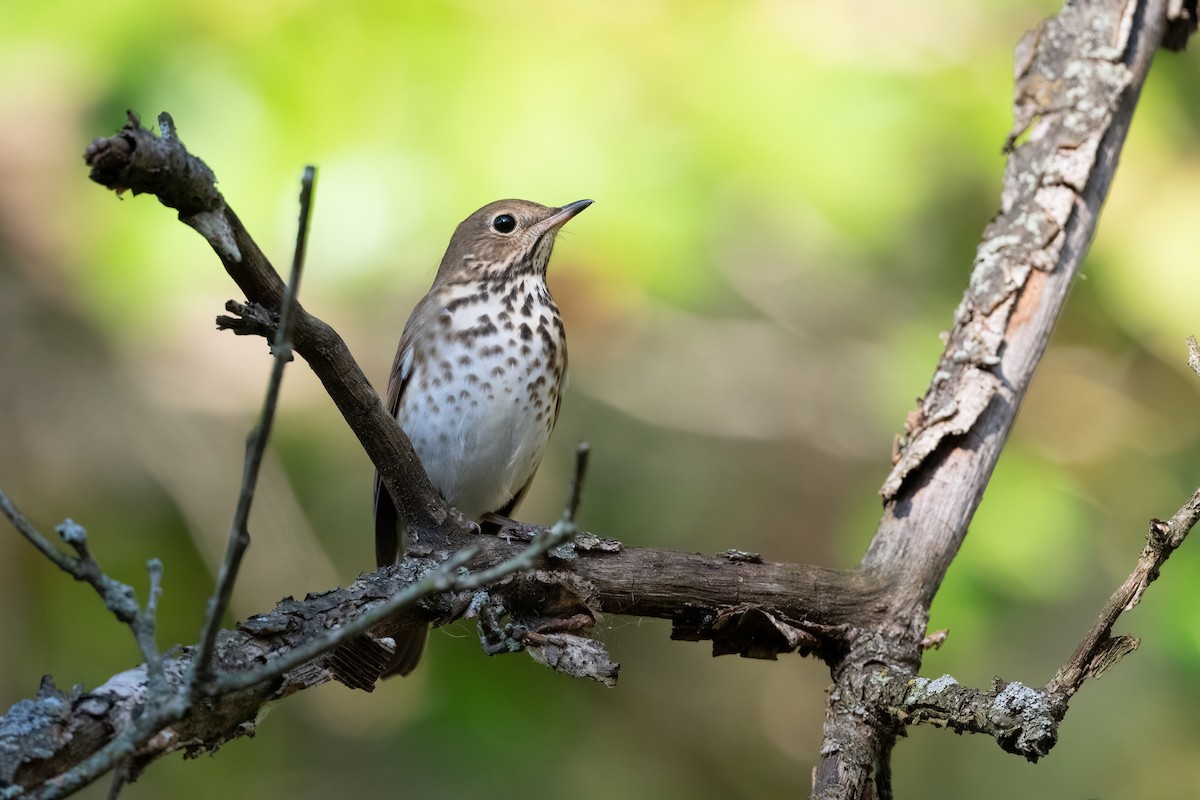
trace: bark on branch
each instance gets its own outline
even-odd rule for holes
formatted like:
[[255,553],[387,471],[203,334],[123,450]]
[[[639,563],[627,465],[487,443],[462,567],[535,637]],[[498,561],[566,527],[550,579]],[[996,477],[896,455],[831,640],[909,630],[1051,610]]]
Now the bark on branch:
[[[916,677],[931,601],[962,542],[1094,231],[1140,91],[1167,24],[1168,4],[1157,0],[1101,0],[1070,4],[1022,38],[1016,53],[1013,128],[1004,145],[1009,155],[999,213],[985,230],[965,295],[956,312],[945,350],[920,406],[910,414],[892,472],[882,488],[885,512],[861,567],[887,575],[894,616],[875,636],[858,637],[835,677],[839,685],[832,694],[813,795],[824,798],[867,797],[873,768],[887,759],[904,722],[874,700],[887,694],[877,684],[880,662]],[[882,796],[889,788],[880,782],[874,789]]]

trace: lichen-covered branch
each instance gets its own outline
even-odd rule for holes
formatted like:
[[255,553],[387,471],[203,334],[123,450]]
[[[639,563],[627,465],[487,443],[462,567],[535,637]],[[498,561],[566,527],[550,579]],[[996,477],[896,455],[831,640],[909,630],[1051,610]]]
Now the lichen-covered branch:
[[[592,625],[600,615],[623,613],[685,621],[690,638],[714,638],[748,651],[763,644],[756,630],[714,630],[733,596],[772,607],[781,622],[804,631],[810,646],[837,651],[836,638],[851,624],[863,624],[884,611],[882,587],[853,574],[723,555],[707,556],[624,546],[581,533],[575,543],[536,560],[534,571],[500,578],[494,573],[482,575],[496,581],[485,587],[453,581],[455,561],[444,576],[449,583],[420,587],[417,594],[438,590],[423,603],[394,614],[394,605],[421,575],[431,575],[471,544],[477,550],[461,563],[474,576],[528,553],[527,543],[458,532],[450,538],[426,542],[399,566],[364,576],[347,587],[284,602],[219,634],[213,659],[217,676],[205,700],[165,724],[169,729],[129,751],[137,766],[173,750],[196,752],[215,749],[230,738],[251,733],[262,704],[342,676],[337,659],[291,656],[319,639],[327,649],[338,644],[329,631],[344,630],[342,641],[386,617],[402,627],[418,619],[440,624],[468,615],[480,618],[482,633],[492,636],[495,609],[503,608],[509,637],[496,653],[519,645],[555,669],[568,669],[576,661],[602,668],[606,661],[590,640],[571,633]],[[0,721],[0,787],[37,787],[108,745],[144,707],[146,687],[146,668],[137,667],[86,693],[63,694],[47,683],[35,698],[18,702]],[[195,651],[186,647],[163,662],[170,687],[183,688]],[[265,664],[287,665],[287,672],[272,678],[260,671]],[[529,564],[522,561],[502,567],[505,573]]]
[[[586,448],[581,446],[572,493],[562,519],[506,559],[472,571],[464,569],[479,550],[472,545],[432,560],[422,575],[404,575],[404,584],[385,587],[381,598],[351,587],[337,603],[330,603],[328,594],[299,603],[289,600],[233,631],[214,636],[212,647],[188,648],[165,663],[156,648],[149,651],[147,664],[117,676],[94,691],[66,696],[45,680],[36,698],[18,703],[0,720],[0,796],[49,799],[67,796],[123,762],[132,774],[155,757],[179,748],[212,750],[233,736],[250,732],[264,703],[338,676],[338,658],[319,659],[345,643],[363,635],[413,602],[432,594],[468,595],[531,568],[549,552],[563,552],[577,532],[574,521],[586,460]],[[534,631],[524,637],[534,658],[571,674],[612,681],[617,670],[600,644],[557,632],[547,635]],[[157,576],[152,575],[152,590],[146,613],[152,620],[157,598]],[[370,577],[396,581],[394,571]],[[196,682],[201,672],[210,675],[207,681]],[[23,525],[38,534],[22,517]]]
[[1169,521],[1152,520],[1146,543],[1133,571],[1112,596],[1091,629],[1069,659],[1045,686],[1033,687],[997,679],[988,691],[962,686],[948,674],[935,679],[890,674],[879,678],[868,689],[879,693],[879,700],[894,719],[905,725],[930,724],[963,733],[981,733],[995,737],[1003,749],[1034,761],[1048,754],[1058,740],[1058,728],[1068,709],[1069,700],[1087,679],[1097,677],[1138,646],[1138,640],[1130,636],[1111,636],[1112,629],[1120,615],[1136,606],[1150,582],[1157,578],[1160,568],[1200,520],[1200,488]]
[[[917,675],[930,604],[963,540],[1094,232],[1142,86],[1166,28],[1167,3],[1162,0],[1100,0],[1069,4],[1026,36],[1017,47],[1013,127],[1004,144],[1008,157],[999,213],[985,229],[965,295],[956,311],[943,354],[927,390],[897,443],[894,467],[883,486],[884,514],[861,567],[884,574],[892,588],[893,618],[872,636],[857,636],[836,678],[840,686],[858,686],[864,699],[879,695],[864,688],[886,663],[893,677]],[[847,707],[827,709],[825,735],[814,795],[823,798],[861,798],[871,794],[866,778],[889,745],[884,736],[839,724],[846,715],[877,719],[887,714],[867,699]]]

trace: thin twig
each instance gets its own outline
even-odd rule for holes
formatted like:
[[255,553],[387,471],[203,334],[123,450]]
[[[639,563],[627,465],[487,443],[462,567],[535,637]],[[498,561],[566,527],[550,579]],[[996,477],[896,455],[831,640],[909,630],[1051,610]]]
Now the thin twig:
[[165,677],[162,656],[157,644],[156,628],[157,624],[156,616],[159,599],[162,593],[163,564],[158,558],[148,560],[149,585],[148,596],[144,611],[138,615],[131,625],[147,666],[149,687],[154,691],[165,687]]
[[1111,637],[1112,629],[1122,614],[1137,605],[1148,586],[1158,577],[1163,564],[1181,544],[1200,518],[1200,488],[1189,499],[1171,519],[1165,522],[1157,519],[1151,521],[1148,536],[1136,566],[1118,589],[1113,593],[1096,621],[1078,646],[1070,659],[1046,686],[1048,692],[1060,694],[1064,702],[1076,692],[1087,678],[1098,675],[1138,645],[1137,640],[1131,637]]
[[303,175],[297,236],[290,278],[286,286],[273,350],[274,360],[259,422],[249,435],[242,483],[232,525],[225,559],[220,569],[213,594],[208,603],[197,655],[193,665],[192,684],[209,682],[212,677],[212,661],[216,638],[223,617],[228,608],[242,559],[249,544],[248,519],[259,472],[275,416],[284,368],[291,359],[290,327],[301,275],[311,212],[315,167],[307,166]]
[[214,681],[212,688],[213,693],[222,693],[250,687],[275,678],[330,651],[341,644],[365,633],[400,610],[430,595],[459,588],[460,579],[454,574],[478,554],[475,548],[467,548],[456,553],[422,578],[350,622],[327,631],[323,635],[306,641],[282,656],[250,670],[226,673]]
[[51,542],[42,535],[16,507],[6,493],[0,490],[0,511],[6,516],[17,531],[29,541],[41,552],[58,566],[77,580],[85,580],[84,575],[78,571],[78,560],[56,548]]
[[947,674],[933,680],[894,674],[883,690],[890,713],[909,725],[928,723],[962,732],[983,733],[994,736],[1004,749],[1035,761],[1049,753],[1057,741],[1059,726],[1070,700],[1088,678],[1096,677],[1138,646],[1138,640],[1130,636],[1111,636],[1113,627],[1123,613],[1132,609],[1140,600],[1148,585],[1158,577],[1160,568],[1200,519],[1200,492],[1199,488],[1169,521],[1151,520],[1148,540],[1132,573],[1114,593],[1070,659],[1044,687],[1036,688],[997,679],[990,691],[961,686]]
[[579,441],[576,447],[576,454],[575,469],[571,485],[567,504],[564,510],[563,519],[573,523],[581,500],[582,490],[587,468],[590,451],[590,444],[585,441]]
[[19,510],[7,495],[0,489],[0,513],[7,517],[16,530],[62,570],[77,580],[92,586],[108,608],[120,622],[133,626],[139,617],[140,611],[133,587],[109,577],[95,560],[88,547],[86,530],[69,518],[55,528],[61,537],[78,555],[73,556],[54,546]]
[[129,772],[130,772],[128,759],[117,764],[113,771],[113,777],[107,797],[107,800],[117,800],[128,779]]
[[588,458],[589,448],[585,441],[577,446],[575,469],[568,501],[561,520],[550,528],[541,530],[528,547],[509,559],[484,570],[472,573],[460,569],[478,554],[478,548],[469,547],[459,551],[423,577],[354,620],[307,641],[282,656],[252,670],[225,674],[213,682],[212,692],[226,692],[246,688],[275,678],[334,649],[341,644],[367,632],[402,609],[432,594],[471,591],[494,582],[511,574],[533,568],[547,552],[568,542],[577,532],[574,520],[581,496]]

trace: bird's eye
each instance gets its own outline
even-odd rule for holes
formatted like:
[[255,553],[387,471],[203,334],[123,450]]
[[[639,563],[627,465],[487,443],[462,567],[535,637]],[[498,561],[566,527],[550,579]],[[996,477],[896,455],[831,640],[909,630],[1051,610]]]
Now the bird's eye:
[[498,232],[504,234],[510,233],[516,228],[516,221],[514,217],[508,214],[501,214],[494,218],[491,226]]

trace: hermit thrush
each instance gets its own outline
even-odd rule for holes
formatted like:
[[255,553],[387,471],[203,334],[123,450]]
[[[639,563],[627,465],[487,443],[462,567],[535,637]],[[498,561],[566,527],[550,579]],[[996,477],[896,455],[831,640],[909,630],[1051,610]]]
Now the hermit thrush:
[[[510,514],[526,494],[558,416],[567,361],[565,333],[560,313],[545,284],[547,267],[558,229],[593,202],[585,199],[555,209],[522,200],[503,200],[485,206],[464,220],[454,232],[431,288],[411,313],[401,337],[388,383],[387,406],[409,438],[432,483],[449,505],[473,521],[488,513]],[[405,552],[404,521],[376,475],[375,486],[376,553],[378,566],[391,565]],[[386,674],[408,674],[418,665],[428,631],[423,627],[397,634],[395,657]]]

